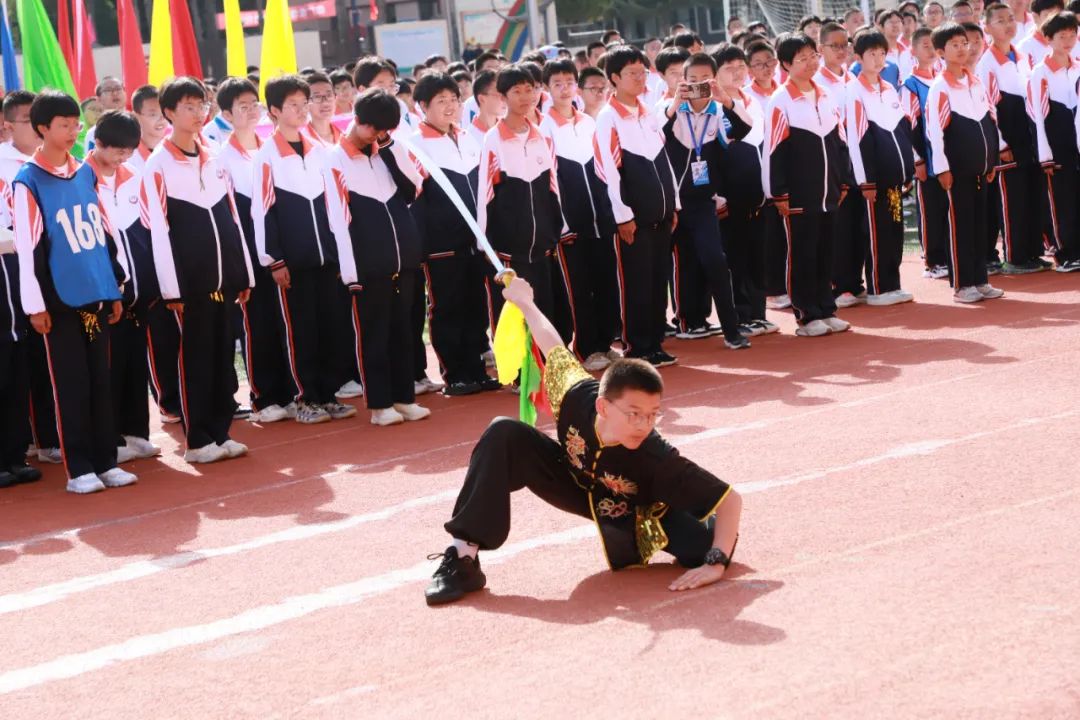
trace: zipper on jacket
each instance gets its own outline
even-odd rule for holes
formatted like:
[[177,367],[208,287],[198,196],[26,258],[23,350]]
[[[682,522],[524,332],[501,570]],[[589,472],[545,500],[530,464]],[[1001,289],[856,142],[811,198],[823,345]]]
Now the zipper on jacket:
[[222,288],[223,282],[222,251],[220,236],[219,231],[212,207],[208,211],[215,238],[215,246],[217,258],[218,281],[216,291],[220,292]]
[[530,218],[532,227],[532,231],[530,249],[528,255],[530,262],[534,260],[533,256],[536,240],[536,225],[535,210],[533,186],[532,182],[528,183],[530,204]]
[[986,169],[982,172],[989,172],[991,168],[989,168],[989,144],[986,135],[985,128],[981,118],[978,122],[980,133],[984,146],[983,167]]
[[395,249],[397,262],[397,268],[396,272],[400,273],[402,268],[400,245],[398,240],[398,236],[393,218],[387,203],[383,203],[385,209],[387,213],[390,222],[391,228],[394,238]]
[[139,296],[137,276],[135,271],[134,262],[131,249],[131,245],[127,237],[126,231],[122,230],[118,230],[118,234],[125,251],[128,266],[127,270],[131,280],[133,292],[133,304],[137,301]]
[[319,256],[320,266],[325,264],[324,254],[321,243],[321,236],[319,232],[318,224],[314,207],[314,200],[309,198],[309,203],[316,241],[316,245]]
[[[649,163],[654,171],[661,194],[662,202],[662,211],[664,211],[664,217],[666,217],[666,192],[655,164],[656,159]],[[662,222],[664,218],[662,216],[661,221]]]
[[586,167],[583,163],[581,166],[586,189],[590,203],[592,214],[594,229],[597,238],[601,238],[599,233],[597,212],[593,196],[590,185]]

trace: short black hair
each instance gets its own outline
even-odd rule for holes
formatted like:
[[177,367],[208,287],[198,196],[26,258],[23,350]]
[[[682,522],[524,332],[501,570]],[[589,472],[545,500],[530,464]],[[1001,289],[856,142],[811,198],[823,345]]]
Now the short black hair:
[[38,128],[42,126],[49,127],[54,119],[58,117],[65,118],[81,118],[81,110],[78,102],[71,96],[56,90],[46,90],[37,95],[31,105],[30,112],[30,120],[33,128],[40,138],[44,136]]
[[613,36],[619,36],[621,39],[621,33],[616,29],[606,29],[602,34],[600,38],[600,42],[606,46],[610,43]]
[[610,80],[614,75],[620,75],[627,65],[640,64],[644,65],[646,59],[644,53],[636,47],[628,45],[622,45],[606,52],[604,69],[607,76]]
[[185,99],[192,98],[202,101],[206,101],[206,91],[201,81],[189,76],[182,76],[168,79],[160,88],[159,102],[163,112],[166,110],[175,111],[180,102]]
[[1060,10],[1064,10],[1065,6],[1064,0],[1033,0],[1030,7],[1031,12],[1036,13],[1041,13],[1056,8]]
[[558,74],[568,74],[572,76],[576,82],[578,78],[578,74],[577,69],[573,61],[568,59],[556,59],[544,65],[542,79],[544,84],[548,85],[552,76]]
[[857,32],[855,37],[853,49],[856,55],[861,56],[868,51],[875,49],[881,49],[887,53],[889,49],[888,42],[883,33],[876,29]]
[[330,72],[329,79],[332,85],[336,87],[339,84],[347,82],[351,85],[353,85],[353,78],[349,73],[341,69]]
[[890,8],[882,9],[877,15],[875,19],[875,24],[882,27],[886,21],[892,17],[895,16],[902,21],[902,15],[898,10]]
[[159,99],[159,93],[157,87],[152,85],[145,85],[136,89],[131,98],[132,108],[135,113],[140,113],[144,104],[147,100],[155,100]]
[[808,26],[815,23],[821,25],[822,23],[822,19],[815,15],[802,16],[798,22],[796,28],[799,31],[803,31]]
[[542,66],[531,61],[526,60],[519,63],[522,68],[532,76],[535,85],[542,84],[543,77],[542,70]]
[[606,84],[607,78],[601,69],[593,67],[586,67],[579,72],[578,79],[579,86],[583,86],[589,77],[598,77],[603,78]]
[[369,56],[358,61],[353,71],[353,82],[356,87],[368,87],[378,75],[384,72],[388,72],[396,77],[396,72],[394,66],[381,57],[375,56]]
[[329,76],[324,73],[317,71],[306,74],[303,76],[309,86],[316,84],[326,84],[333,85]]
[[1052,16],[1043,23],[1040,29],[1042,33],[1048,40],[1058,33],[1065,30],[1071,30],[1076,31],[1078,27],[1077,16],[1073,13],[1066,10]]
[[519,64],[513,64],[503,68],[498,72],[496,80],[496,89],[500,94],[506,95],[513,87],[524,84],[535,88],[536,82],[529,71]]
[[696,44],[704,44],[701,38],[696,32],[685,30],[674,35],[672,39],[673,46],[683,48],[689,50],[689,48]]
[[778,39],[776,47],[776,55],[782,67],[786,70],[799,52],[808,47],[816,52],[817,47],[812,38],[801,32],[789,33]]
[[482,68],[483,64],[491,60],[501,60],[502,56],[496,51],[488,50],[481,53],[473,60],[472,65],[474,72],[478,71]]
[[269,80],[265,86],[264,93],[267,109],[274,109],[281,110],[286,99],[297,93],[302,93],[306,99],[310,99],[310,84],[298,75],[284,75]]
[[718,67],[722,66],[730,62],[737,61],[747,62],[747,56],[744,50],[736,44],[730,43],[723,43],[711,54]]
[[763,52],[767,52],[771,57],[776,57],[777,53],[775,47],[765,40],[759,40],[748,44],[746,48],[746,52],[748,60],[758,53]]
[[985,41],[985,32],[979,24],[974,22],[969,21],[960,24],[967,34],[976,33]]
[[485,70],[477,73],[473,80],[472,89],[473,96],[481,95],[487,92],[496,83],[497,75],[495,71],[489,70]]
[[664,385],[661,375],[653,365],[641,359],[633,358],[621,358],[613,362],[604,372],[599,382],[599,396],[611,401],[620,399],[626,391],[636,390],[651,395],[659,395],[663,393]]
[[695,67],[709,67],[715,76],[718,68],[717,63],[713,57],[705,53],[695,53],[689,57],[683,67],[684,77],[688,68]]
[[967,38],[965,29],[959,24],[951,21],[943,22],[938,28],[933,30],[931,37],[933,46],[936,50],[943,51],[950,40],[956,37],[960,37]]
[[546,63],[547,58],[542,51],[536,50],[525,55],[521,58],[521,62],[525,62],[534,63],[542,68]]
[[451,74],[452,79],[457,83],[467,82],[471,84],[473,79],[471,73],[465,70],[458,70]]
[[2,109],[4,119],[10,122],[14,120],[14,111],[20,107],[32,105],[36,96],[34,93],[24,89],[12,91],[5,96],[3,100]]
[[845,22],[856,13],[860,13],[862,12],[861,8],[852,6],[845,10],[842,17]]
[[468,66],[463,62],[459,61],[455,61],[454,63],[449,63],[445,71],[452,76],[456,72],[469,70]]
[[442,91],[450,91],[455,97],[460,98],[460,89],[456,81],[449,75],[440,71],[434,70],[424,74],[417,83],[413,93],[414,100],[419,103],[427,104]]
[[831,34],[837,32],[843,32],[846,34],[846,29],[840,23],[829,21],[824,24],[821,29],[819,34],[819,38],[822,42]]
[[216,98],[218,106],[221,110],[232,112],[234,104],[238,97],[246,93],[253,94],[258,98],[258,90],[251,82],[244,78],[228,77],[219,86]]
[[684,48],[678,47],[669,47],[661,50],[656,56],[654,64],[656,71],[662,75],[673,65],[682,65],[689,59],[690,55],[689,51]]
[[[920,26],[912,33],[911,44],[913,45],[924,37],[932,37],[933,30],[925,26]],[[994,3],[998,5],[1003,3]]]
[[401,108],[396,98],[381,88],[367,88],[356,100],[354,106],[354,115],[357,123],[370,125],[380,132],[388,132],[397,128],[401,120]]
[[[993,13],[1002,10],[1012,10],[1009,6],[1003,2],[995,2],[987,3],[984,9],[984,19],[988,24],[991,20]],[[1057,7],[1064,10],[1064,6],[1062,0],[1045,0],[1052,7]],[[1035,4],[1043,0],[1037,0],[1031,5],[1032,12],[1042,12],[1035,9]]]
[[101,115],[96,125],[94,140],[96,146],[127,149],[136,149],[141,141],[141,128],[138,120],[133,113],[121,110],[108,110]]
[[258,65],[248,65],[246,68],[246,73],[251,74],[255,74],[259,73],[260,69]]
[[594,41],[589,43],[586,47],[586,51],[587,55],[591,55],[593,50],[597,48],[604,49],[606,50],[606,44],[602,42],[598,41]]
[[432,54],[426,58],[423,62],[424,67],[430,67],[434,64],[441,61],[441,62],[449,64],[449,60],[445,56],[438,54]]

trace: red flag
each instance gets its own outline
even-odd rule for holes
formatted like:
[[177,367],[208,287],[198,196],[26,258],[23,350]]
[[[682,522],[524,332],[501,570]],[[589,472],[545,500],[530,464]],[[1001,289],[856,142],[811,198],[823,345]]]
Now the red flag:
[[92,39],[89,18],[85,0],[73,0],[72,12],[75,22],[75,35],[74,58],[75,64],[71,74],[80,100],[94,95],[97,79],[92,48]]
[[201,79],[203,78],[202,66],[194,33],[187,0],[169,0],[172,24],[173,54],[174,71],[176,76],[186,75]]
[[72,77],[76,76],[75,67],[75,59],[71,35],[71,21],[68,6],[68,0],[58,0],[57,17],[57,36],[60,48]]
[[148,70],[137,17],[133,7],[132,0],[117,0],[118,26],[123,80],[127,93],[129,110],[131,106],[131,96],[137,88],[147,84]]

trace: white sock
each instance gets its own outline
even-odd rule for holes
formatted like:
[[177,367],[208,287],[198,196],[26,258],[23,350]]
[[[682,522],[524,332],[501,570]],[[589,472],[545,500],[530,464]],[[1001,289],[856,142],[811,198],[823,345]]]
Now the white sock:
[[475,558],[478,552],[478,545],[462,540],[455,538],[454,537],[452,545],[457,551],[460,558],[470,557],[471,558]]

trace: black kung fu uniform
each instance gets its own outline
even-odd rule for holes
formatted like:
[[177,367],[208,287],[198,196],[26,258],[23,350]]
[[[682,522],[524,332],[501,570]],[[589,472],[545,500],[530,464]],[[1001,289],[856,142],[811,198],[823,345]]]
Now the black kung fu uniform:
[[455,538],[477,544],[486,551],[503,545],[510,530],[510,493],[525,487],[556,508],[596,521],[609,566],[614,570],[646,564],[657,551],[665,550],[686,567],[699,566],[713,542],[714,512],[729,494],[730,486],[682,456],[654,430],[640,447],[633,451],[621,445],[603,445],[595,430],[598,384],[565,347],[558,347],[548,356],[544,382],[557,424],[558,440],[514,419],[498,418],[486,429],[473,451],[463,487],[445,529]]

